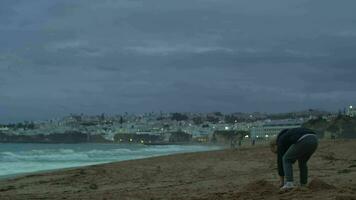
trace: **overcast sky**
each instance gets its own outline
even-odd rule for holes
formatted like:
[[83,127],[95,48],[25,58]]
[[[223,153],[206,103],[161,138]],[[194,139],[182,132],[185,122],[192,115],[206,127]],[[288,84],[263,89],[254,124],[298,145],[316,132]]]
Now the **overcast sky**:
[[0,121],[15,121],[29,119],[45,119],[75,113],[95,114],[104,112],[109,113],[160,111],[182,111],[205,112],[213,111],[232,112],[238,111],[281,112],[315,108],[334,111],[356,102],[356,0],[154,0],[35,0],[0,0]]

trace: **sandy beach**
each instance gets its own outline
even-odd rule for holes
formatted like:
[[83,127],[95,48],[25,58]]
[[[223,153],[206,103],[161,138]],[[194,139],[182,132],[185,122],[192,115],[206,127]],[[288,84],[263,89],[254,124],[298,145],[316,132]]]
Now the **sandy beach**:
[[[278,178],[276,170],[276,156],[270,152],[268,147],[262,146],[237,150],[224,150],[174,155],[106,164],[23,176],[12,179],[0,181],[0,200],[31,199],[97,199],[103,200],[118,199],[122,200],[129,199],[142,199],[146,200],[165,199],[205,199],[209,200],[232,199],[316,199],[325,200],[329,199],[346,200],[356,199],[356,140],[339,140],[335,141],[322,141],[316,153],[309,162],[310,183],[308,188],[297,188],[284,194],[278,191]],[[299,174],[295,164],[295,178],[297,183]]]

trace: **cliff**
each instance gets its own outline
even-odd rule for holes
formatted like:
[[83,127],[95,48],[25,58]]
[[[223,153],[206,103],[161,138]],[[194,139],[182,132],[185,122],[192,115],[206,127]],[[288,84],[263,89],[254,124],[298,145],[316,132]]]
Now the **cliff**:
[[321,118],[311,120],[302,125],[304,126],[303,127],[309,128],[316,131],[319,137],[324,138],[356,138],[356,118],[354,118],[346,116],[342,116],[340,115],[334,119],[330,120],[329,121]]
[[159,142],[162,140],[160,136],[156,135],[147,134],[143,134],[125,133],[119,133],[121,134],[116,134],[114,137],[114,141],[118,143],[152,143]]
[[211,141],[212,143],[221,144],[228,144],[235,143],[242,140],[244,137],[245,136],[249,134],[249,132],[243,131],[225,130],[227,131],[214,131],[213,135],[212,133]]
[[114,137],[114,141],[120,143],[132,143],[153,144],[171,144],[184,143],[188,143],[192,141],[192,135],[181,131],[176,131],[178,132],[173,132],[166,135],[170,136],[166,140],[165,137],[160,135],[145,134],[125,133],[116,134]]
[[3,133],[0,132],[0,143],[107,143],[111,142],[107,140],[100,135],[88,135],[84,133],[74,131],[70,131],[68,132],[62,133],[58,133],[46,135],[41,134],[35,135],[10,135]]

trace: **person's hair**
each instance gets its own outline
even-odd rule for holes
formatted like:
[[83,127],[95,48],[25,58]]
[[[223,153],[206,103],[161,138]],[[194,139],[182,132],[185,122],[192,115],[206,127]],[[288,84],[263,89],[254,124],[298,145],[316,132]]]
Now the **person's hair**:
[[283,129],[280,133],[271,137],[270,138],[269,142],[270,144],[270,148],[273,153],[277,153],[277,141],[279,136],[287,132],[288,131],[290,130],[288,129]]

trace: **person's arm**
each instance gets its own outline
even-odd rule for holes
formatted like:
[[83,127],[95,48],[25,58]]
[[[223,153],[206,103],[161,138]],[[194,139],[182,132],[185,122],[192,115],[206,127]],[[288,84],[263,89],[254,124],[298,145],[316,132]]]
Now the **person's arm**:
[[284,186],[284,176],[283,163],[282,158],[283,154],[280,147],[279,149],[278,147],[277,152],[277,156],[278,156],[277,160],[279,179],[279,186],[280,188]]
[[278,173],[280,177],[284,177],[283,162],[283,156],[284,152],[283,147],[280,146],[282,145],[278,145],[277,150],[277,161]]
[[276,151],[277,157],[277,166],[279,177],[280,186],[281,188],[284,184],[284,177],[283,160],[283,156],[286,151],[286,148],[283,142],[284,140],[284,135],[288,130],[289,129],[284,129],[278,134],[276,143],[277,147],[277,153]]

